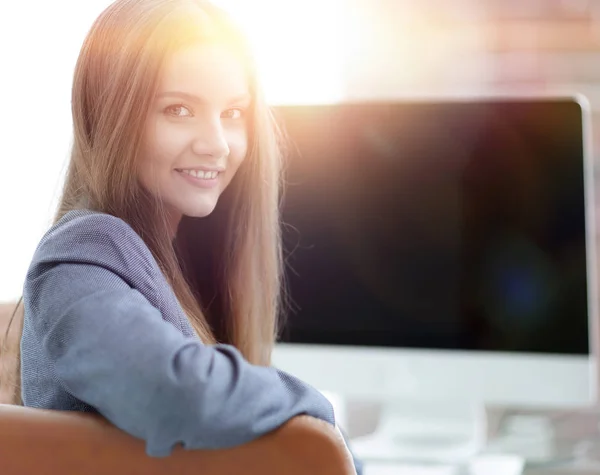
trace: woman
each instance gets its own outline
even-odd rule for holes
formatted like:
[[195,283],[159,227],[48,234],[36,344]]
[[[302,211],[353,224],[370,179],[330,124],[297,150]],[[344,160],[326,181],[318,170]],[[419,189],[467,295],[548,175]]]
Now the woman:
[[102,13],[87,36],[76,66],[72,95],[74,145],[56,221],[37,247],[24,284],[24,315],[21,348],[21,393],[23,405],[40,408],[97,412],[128,433],[145,441],[149,456],[166,456],[179,442],[187,449],[223,448],[245,443],[278,427],[296,415],[306,414],[334,424],[332,407],[320,393],[295,378],[269,366],[280,299],[281,258],[278,213],[280,161],[275,125],[259,89],[250,55],[239,32],[221,11],[201,0],[118,0]]

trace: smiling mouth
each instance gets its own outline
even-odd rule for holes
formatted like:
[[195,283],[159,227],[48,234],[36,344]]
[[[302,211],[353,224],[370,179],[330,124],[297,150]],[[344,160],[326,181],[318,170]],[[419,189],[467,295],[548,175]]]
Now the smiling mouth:
[[185,169],[176,169],[176,171],[180,173],[185,174],[198,179],[211,180],[216,179],[221,172],[219,171],[207,171],[203,170]]

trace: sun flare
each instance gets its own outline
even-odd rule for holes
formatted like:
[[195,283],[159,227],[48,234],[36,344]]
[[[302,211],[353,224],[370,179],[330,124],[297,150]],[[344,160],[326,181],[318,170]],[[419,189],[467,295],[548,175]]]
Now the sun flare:
[[246,32],[254,50],[267,99],[271,104],[294,103],[326,103],[339,101],[344,95],[343,76],[345,57],[346,33],[342,16],[344,10],[341,0],[305,0],[301,2],[290,2],[278,0],[220,0],[215,2],[230,12]]

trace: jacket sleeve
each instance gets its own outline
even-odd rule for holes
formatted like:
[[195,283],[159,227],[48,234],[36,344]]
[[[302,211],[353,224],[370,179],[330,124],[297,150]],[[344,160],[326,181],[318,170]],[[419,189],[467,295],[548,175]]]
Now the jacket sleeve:
[[56,377],[66,391],[91,406],[119,428],[145,441],[147,453],[152,456],[167,456],[178,443],[189,449],[225,448],[245,443],[277,428],[295,415],[306,414],[334,424],[332,407],[322,394],[290,375],[271,367],[260,367],[249,364],[234,347],[227,345],[206,346],[198,338],[187,337],[163,319],[159,311],[139,292],[114,271],[115,266],[94,264],[82,259],[51,259],[52,251],[30,269],[25,288],[25,305],[36,337],[53,366]]

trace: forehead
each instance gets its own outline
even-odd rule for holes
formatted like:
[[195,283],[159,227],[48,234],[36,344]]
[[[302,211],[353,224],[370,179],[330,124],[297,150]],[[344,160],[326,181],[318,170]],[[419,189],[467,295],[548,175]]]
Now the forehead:
[[217,100],[221,98],[225,99],[242,95],[249,92],[247,73],[242,60],[229,48],[223,45],[207,43],[203,44],[196,44],[177,51],[167,58],[161,72],[159,92],[183,92]]

